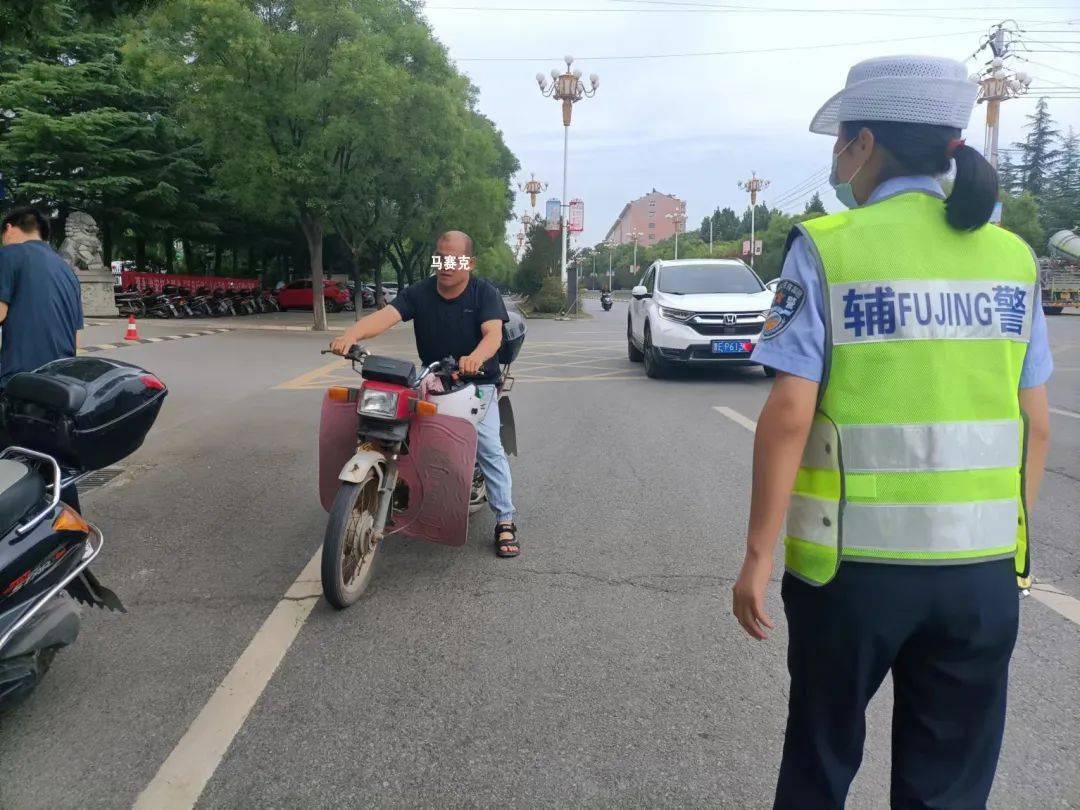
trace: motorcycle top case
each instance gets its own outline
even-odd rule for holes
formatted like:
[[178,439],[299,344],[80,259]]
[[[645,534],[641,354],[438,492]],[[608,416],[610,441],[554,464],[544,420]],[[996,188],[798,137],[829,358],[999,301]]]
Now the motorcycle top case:
[[11,377],[0,403],[7,429],[14,444],[54,455],[61,463],[83,470],[99,469],[122,460],[140,447],[156,418],[167,394],[167,388],[156,376],[138,366],[106,358],[78,357],[53,361],[32,372],[22,372]]
[[516,310],[508,312],[509,320],[503,326],[503,340],[498,355],[499,365],[508,365],[515,361],[522,348],[526,334],[526,321],[523,315]]

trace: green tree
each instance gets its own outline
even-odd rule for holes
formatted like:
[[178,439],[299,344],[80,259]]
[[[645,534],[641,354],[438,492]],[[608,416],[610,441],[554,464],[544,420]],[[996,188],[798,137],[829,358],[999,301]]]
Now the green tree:
[[1015,193],[1019,185],[1019,172],[1008,153],[1005,153],[999,162],[998,172],[999,176],[999,186],[1002,191],[1009,194]]
[[561,254],[557,237],[553,238],[544,229],[543,225],[534,225],[529,228],[522,258],[518,264],[513,286],[516,292],[531,296],[540,290],[545,278],[557,275]]
[[0,75],[0,108],[11,111],[0,123],[0,165],[4,166],[14,202],[34,204],[58,214],[62,221],[70,210],[86,210],[100,225],[106,260],[110,259],[115,238],[130,231],[142,245],[166,223],[186,230],[213,233],[214,229],[202,216],[208,184],[198,147],[169,114],[163,99],[134,81],[122,62],[123,40],[116,22],[98,28],[83,24],[73,8],[60,17],[69,29],[42,36],[25,51],[17,67]]
[[1071,126],[1066,136],[1061,139],[1060,156],[1049,182],[1049,187],[1042,201],[1042,220],[1046,233],[1050,234],[1062,229],[1072,229],[1080,225],[1080,137]]
[[[754,215],[754,224],[756,231],[763,232],[768,228],[772,214],[772,212],[765,203],[759,203],[755,206]],[[751,214],[749,205],[744,213],[740,222],[740,231],[735,235],[744,234],[749,235],[751,228]]]
[[1021,178],[1021,188],[1037,197],[1042,194],[1053,171],[1055,162],[1061,152],[1053,147],[1059,135],[1059,131],[1053,128],[1053,121],[1049,113],[1046,97],[1042,97],[1038,100],[1034,114],[1026,116],[1028,132],[1024,141],[1014,144],[1020,151],[1022,156],[1019,169]]
[[714,220],[714,239],[722,241],[729,241],[739,238],[741,222],[739,218],[733,209],[729,207],[726,207],[713,214]]
[[[380,164],[397,128],[394,113],[402,85],[408,84],[408,60],[391,52],[391,32],[400,25],[419,25],[409,8],[378,0],[300,0],[261,7],[230,0],[177,0],[154,15],[149,31],[140,42],[147,67],[161,71],[180,87],[181,109],[190,128],[198,134],[214,163],[214,176],[226,200],[251,216],[262,215],[296,223],[306,240],[313,287],[323,288],[323,247],[331,210],[358,198],[351,190],[371,188],[372,167]],[[316,295],[314,311],[315,329],[327,328],[322,298]]]
[[1044,233],[1039,221],[1039,205],[1034,195],[1025,192],[1019,195],[1002,194],[1002,226],[1018,235],[1037,251],[1041,251],[1044,247]]
[[811,198],[806,204],[804,210],[804,214],[818,213],[819,214],[825,214],[826,210],[820,197],[819,193],[815,191]]

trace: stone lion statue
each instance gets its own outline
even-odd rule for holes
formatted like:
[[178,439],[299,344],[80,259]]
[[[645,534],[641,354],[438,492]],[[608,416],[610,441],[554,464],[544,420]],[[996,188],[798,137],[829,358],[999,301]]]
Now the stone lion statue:
[[90,215],[84,212],[72,212],[67,218],[65,228],[65,238],[59,251],[62,258],[78,273],[108,273],[102,259],[102,248],[96,223]]

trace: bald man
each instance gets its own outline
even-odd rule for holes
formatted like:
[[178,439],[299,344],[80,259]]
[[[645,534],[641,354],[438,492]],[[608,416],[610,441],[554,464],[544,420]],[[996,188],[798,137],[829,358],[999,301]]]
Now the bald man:
[[[509,319],[499,291],[489,282],[470,273],[476,262],[473,240],[462,231],[448,231],[439,237],[436,246],[435,275],[401,291],[388,307],[359,320],[329,345],[335,353],[345,355],[351,346],[374,338],[402,321],[412,321],[418,354],[425,366],[449,356],[457,358],[461,373],[481,389],[485,398],[494,401],[499,380],[499,368],[496,356],[502,343],[502,325]],[[512,484],[509,462],[501,442],[498,407],[490,407],[478,428],[477,461],[486,480],[488,501],[496,519],[495,547],[498,557],[515,557],[520,553],[512,495]]]

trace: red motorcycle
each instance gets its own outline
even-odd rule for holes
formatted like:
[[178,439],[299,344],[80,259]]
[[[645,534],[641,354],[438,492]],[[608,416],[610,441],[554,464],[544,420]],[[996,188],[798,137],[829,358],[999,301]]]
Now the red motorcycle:
[[457,363],[450,357],[417,370],[412,362],[372,355],[357,345],[346,355],[363,380],[359,387],[330,387],[322,406],[319,445],[320,498],[329,515],[322,552],[321,577],[325,597],[340,610],[356,602],[367,588],[379,549],[386,536],[396,534],[457,547],[466,543],[470,513],[483,504],[483,480],[476,481],[477,426],[491,407],[499,407],[505,451],[516,455],[515,425],[508,395],[514,381],[507,372],[524,339],[524,320],[507,325],[499,358],[504,367],[503,379],[494,398],[458,374]]

